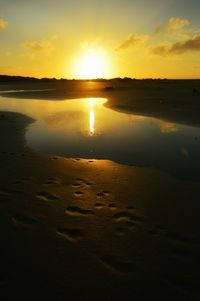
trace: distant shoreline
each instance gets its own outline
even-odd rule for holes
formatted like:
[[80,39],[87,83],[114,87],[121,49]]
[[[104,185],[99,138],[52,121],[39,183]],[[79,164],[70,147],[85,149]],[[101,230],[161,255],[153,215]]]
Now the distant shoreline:
[[17,81],[15,82],[22,81],[47,81],[51,82],[52,81],[68,81],[85,82],[89,81],[98,82],[112,82],[121,81],[125,82],[129,81],[196,81],[200,80],[200,78],[191,78],[193,79],[187,78],[183,79],[177,78],[176,79],[170,78],[138,78],[126,77],[106,78],[82,79],[78,79],[56,78],[49,78],[45,77],[41,78],[25,76],[9,75],[0,75],[0,84],[3,82],[8,81],[12,82]]
[[200,80],[115,80],[111,81],[103,80],[96,81],[51,80],[47,81],[43,80],[25,81],[22,80],[10,82],[2,82],[0,77],[0,94],[2,97],[21,98],[25,99],[62,100],[81,98],[105,98],[109,101],[105,105],[111,109],[126,113],[153,117],[165,120],[174,123],[178,123],[196,126],[200,126]]

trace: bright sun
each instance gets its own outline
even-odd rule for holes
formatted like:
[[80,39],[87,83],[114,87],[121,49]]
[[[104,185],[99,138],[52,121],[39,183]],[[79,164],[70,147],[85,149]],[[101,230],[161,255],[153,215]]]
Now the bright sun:
[[74,70],[75,68],[74,73],[76,78],[85,79],[103,78],[108,77],[109,72],[109,68],[106,53],[102,50],[98,49],[94,49],[92,50],[88,50],[87,52],[80,56],[80,57],[75,63]]

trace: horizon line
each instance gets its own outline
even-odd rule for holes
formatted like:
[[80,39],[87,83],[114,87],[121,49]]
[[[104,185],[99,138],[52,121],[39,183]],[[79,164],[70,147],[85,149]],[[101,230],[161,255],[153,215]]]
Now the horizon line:
[[200,80],[200,78],[175,78],[157,77],[150,77],[144,78],[126,77],[128,76],[122,77],[104,78],[67,78],[59,77],[61,78],[53,77],[36,77],[32,76],[16,75],[0,74],[0,81],[2,77],[13,78],[25,79],[38,80],[44,80],[67,81],[103,81],[122,80],[139,80],[137,81],[142,80]]

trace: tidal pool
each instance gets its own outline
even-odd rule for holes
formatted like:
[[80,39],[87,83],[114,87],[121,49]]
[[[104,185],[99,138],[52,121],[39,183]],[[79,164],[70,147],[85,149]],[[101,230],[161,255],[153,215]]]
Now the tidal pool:
[[7,111],[19,112],[29,116],[36,120],[27,127],[26,136],[27,145],[32,148],[41,152],[72,158],[107,159],[123,164],[156,168],[182,178],[196,180],[200,178],[200,128],[171,123],[159,119],[117,112],[104,106],[106,99],[96,98],[77,99],[61,101],[25,99],[17,99],[5,97],[0,97],[0,110]]

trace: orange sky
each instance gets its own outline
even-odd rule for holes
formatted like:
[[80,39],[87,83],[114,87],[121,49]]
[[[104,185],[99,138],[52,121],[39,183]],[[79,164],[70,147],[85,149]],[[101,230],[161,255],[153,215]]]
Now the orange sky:
[[195,0],[188,1],[180,0],[175,1],[153,0],[149,1],[113,0],[108,1],[86,0],[81,1],[47,0],[39,1],[19,0],[15,3],[11,0],[0,0],[0,73],[40,77],[89,78],[103,77],[108,78],[126,76],[140,78],[162,77],[173,78],[200,78],[200,24],[198,12],[200,11],[200,2]]

